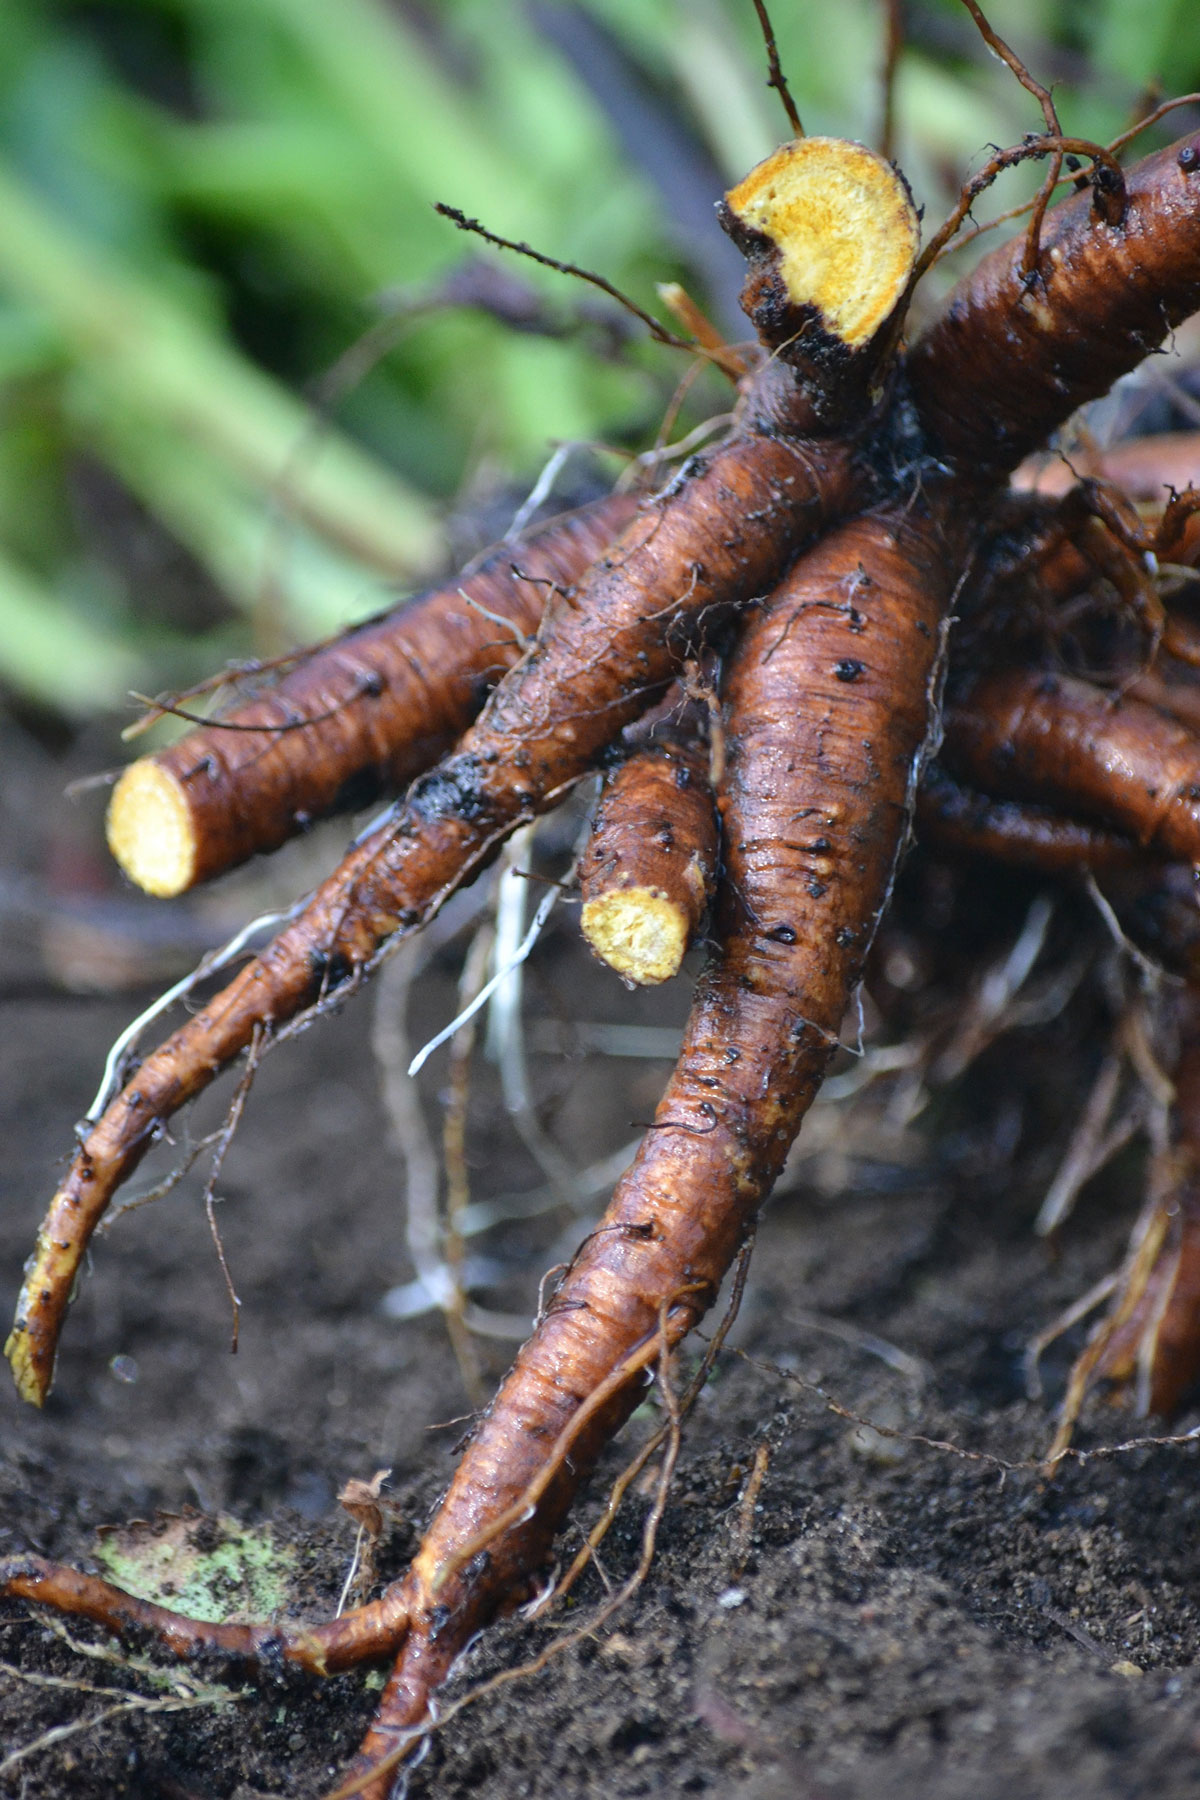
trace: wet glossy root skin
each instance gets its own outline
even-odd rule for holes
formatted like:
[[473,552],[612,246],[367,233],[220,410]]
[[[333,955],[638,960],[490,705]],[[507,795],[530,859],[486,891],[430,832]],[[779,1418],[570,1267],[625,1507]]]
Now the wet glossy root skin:
[[[867,451],[879,492],[905,495],[896,514],[845,525],[794,566],[770,608],[754,609],[727,688],[733,746],[722,794],[730,875],[717,924],[722,946],[700,982],[681,1061],[636,1163],[615,1194],[607,1230],[588,1241],[477,1433],[407,1577],[383,1599],[412,1628],[357,1767],[369,1772],[426,1713],[429,1696],[475,1628],[525,1590],[601,1444],[637,1402],[647,1362],[625,1378],[666,1312],[672,1341],[706,1308],[775,1177],[836,1044],[842,1014],[886,899],[908,822],[936,688],[943,616],[962,554],[926,471],[919,491],[902,477],[919,445],[918,411],[938,434],[948,393],[965,413],[1001,412],[1000,438],[937,437],[942,462],[963,464],[961,484],[992,483],[1018,455],[1028,416],[1007,428],[1012,352],[988,359],[956,348],[948,383],[936,362],[936,324],[915,355],[911,399],[892,402]],[[325,974],[351,980],[387,933],[418,924],[515,823],[549,801],[671,677],[688,634],[711,607],[755,600],[771,589],[808,536],[869,499],[864,456],[803,440],[817,409],[772,365],[748,385],[736,441],[684,467],[666,498],[649,506],[573,607],[556,605],[537,648],[505,683],[462,749],[319,895],[312,911],[147,1063],[87,1146],[50,1213],[12,1353],[22,1389],[37,1399],[49,1380],[54,1339],[87,1232],[160,1118],[248,1042],[256,1021],[289,1016]],[[1121,339],[1122,368],[1137,360],[1155,265],[1136,273],[1111,257],[1099,312]],[[1076,389],[1042,368],[1054,396],[1034,399],[1042,436],[1094,389],[1090,367]],[[598,1393],[605,1395],[560,1462],[549,1454]],[[494,1527],[544,1477],[533,1515]],[[975,323],[1004,339],[1003,313]],[[363,1790],[378,1800],[391,1778],[378,1776]],[[1104,257],[1094,257],[1090,277],[1104,289]],[[474,811],[469,821],[448,810],[454,797]]]
[[6,1349],[21,1395],[40,1405],[52,1380],[55,1346],[81,1256],[115,1189],[137,1165],[163,1123],[249,1044],[257,1026],[280,1025],[334,986],[353,980],[387,938],[425,923],[457,886],[477,873],[515,827],[553,804],[677,674],[702,618],[710,626],[769,585],[781,561],[850,507],[866,481],[849,443],[807,439],[808,404],[790,372],[770,363],[748,385],[737,425],[726,442],[683,466],[660,496],[643,504],[636,519],[576,590],[552,599],[536,640],[501,684],[452,756],[418,781],[387,822],[355,847],[298,918],[196,1015],[153,1052],[87,1135],[43,1222]]
[[928,770],[917,800],[916,829],[919,840],[942,854],[969,860],[981,857],[1054,876],[1067,876],[1085,870],[1133,868],[1145,859],[1135,840],[1033,804],[1002,800],[958,783],[941,767]]
[[[841,1021],[887,895],[907,827],[920,751],[929,727],[940,626],[957,552],[938,522],[914,509],[848,524],[811,553],[748,625],[728,673],[727,704],[733,732],[721,802],[728,865],[720,943],[699,982],[679,1061],[639,1153],[594,1235],[586,1241],[472,1441],[407,1580],[413,1627],[358,1765],[363,1770],[395,1749],[465,1641],[541,1560],[599,1449],[641,1397],[643,1379],[632,1380],[591,1423],[531,1519],[488,1544],[487,1561],[436,1582],[481,1526],[517,1501],[580,1404],[654,1331],[664,1306],[680,1337],[707,1309],[778,1172],[837,1043]],[[850,657],[860,666],[852,684],[840,672]]]
[[[464,573],[347,632],[274,679],[263,693],[225,714],[221,724],[193,730],[169,748],[130,766],[116,787],[109,811],[109,846],[129,877],[155,895],[175,895],[287,840],[327,813],[371,803],[381,792],[396,792],[450,749],[483,705],[490,688],[518,658],[521,642],[539,629],[549,586],[569,590],[630,522],[640,504],[635,494],[618,494],[495,548]],[[162,788],[157,807],[147,808],[142,795],[150,780]]]
[[1115,380],[1160,345],[1168,332],[1200,307],[1200,134],[1192,134],[1127,171],[1127,200],[1120,224],[1107,224],[1097,214],[1087,189],[1046,214],[1036,277],[1024,276],[1025,234],[991,252],[951,294],[941,313],[911,350],[908,367],[919,410],[934,450],[970,480],[985,485],[1038,449],[1074,408],[1107,392]]
[[1125,699],[1074,677],[1047,674],[1036,670],[1014,670],[983,678],[947,716],[944,758],[952,771],[996,794],[1079,812],[1165,858],[1200,861],[1200,761],[1195,734],[1187,726],[1139,700]]
[[105,1581],[31,1555],[0,1560],[0,1592],[36,1604],[51,1605],[74,1616],[87,1618],[124,1638],[141,1639],[188,1663],[221,1671],[252,1667],[280,1673],[289,1664],[323,1676],[358,1665],[363,1660],[393,1652],[407,1624],[395,1587],[378,1601],[320,1626],[225,1624],[194,1620],[128,1594]]

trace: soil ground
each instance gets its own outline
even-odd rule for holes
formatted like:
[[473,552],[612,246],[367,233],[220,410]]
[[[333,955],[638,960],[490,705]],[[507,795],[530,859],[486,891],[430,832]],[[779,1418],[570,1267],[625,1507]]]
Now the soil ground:
[[[1055,1262],[1030,1233],[1031,1218],[1062,1143],[1044,1124],[1041,1088],[1077,1088],[1069,1057],[1047,1036],[1003,1039],[957,1096],[933,1110],[919,1160],[849,1155],[807,1166],[765,1215],[733,1344],[691,1418],[649,1577],[618,1618],[523,1681],[496,1689],[447,1723],[408,1788],[423,1800],[711,1794],[829,1800],[1200,1795],[1200,1553],[1196,1445],[1144,1448],[1065,1467],[1055,1481],[865,1430],[827,1410],[813,1384],[884,1426],[1024,1464],[1046,1448],[1051,1402],[1026,1399],[1020,1358],[1028,1337],[1114,1263],[1139,1195],[1136,1160],[1087,1193]],[[186,1510],[262,1523],[296,1552],[290,1611],[328,1616],[348,1569],[356,1528],[335,1502],[341,1483],[388,1467],[400,1519],[382,1557],[382,1574],[398,1570],[449,1471],[467,1400],[439,1318],[388,1318],[382,1296],[406,1278],[400,1182],[370,1043],[368,996],[266,1060],[220,1184],[222,1239],[242,1304],[240,1352],[228,1355],[229,1305],[194,1180],[101,1239],[67,1326],[55,1393],[40,1416],[0,1388],[3,1547],[88,1563],[100,1525]],[[378,1693],[378,1674],[270,1682],[180,1711],[135,1709],[126,1697],[179,1698],[136,1667],[78,1654],[25,1606],[6,1605],[0,1625],[0,1758],[43,1741],[7,1769],[8,1790],[25,1798],[320,1795],[353,1750]],[[66,956],[52,883],[5,936],[2,1047],[4,1201],[0,1221],[5,1293],[13,1293],[56,1167],[95,1088],[106,1047],[148,993],[81,998],[58,987]],[[583,1053],[534,1059],[545,1120],[579,1165],[613,1147],[652,1105],[665,1065]],[[567,1021],[678,1020],[687,996],[627,997],[574,949],[566,925],[544,946],[531,975],[531,1013]],[[486,1072],[478,1082],[469,1149],[475,1198],[538,1185]],[[593,1573],[564,1617],[500,1625],[470,1653],[455,1692],[528,1660],[583,1620],[605,1591]],[[497,1303],[533,1310],[540,1269],[561,1257],[562,1213],[492,1234]],[[11,756],[12,869],[46,869],[44,811],[62,779]],[[635,1567],[650,1497],[633,1494],[603,1550],[604,1578],[617,1584]],[[416,1004],[414,1034],[452,1009],[454,963],[435,958]],[[633,1421],[593,1487],[583,1514],[591,1517],[651,1416]],[[1129,1416],[1095,1405],[1080,1441],[1091,1446],[1135,1433]],[[748,1515],[741,1498],[760,1445],[768,1459],[757,1507]],[[510,1348],[480,1344],[488,1383],[503,1370]],[[1067,1361],[1061,1350],[1047,1371],[1051,1401]],[[434,1106],[445,1063],[433,1067],[425,1098]]]

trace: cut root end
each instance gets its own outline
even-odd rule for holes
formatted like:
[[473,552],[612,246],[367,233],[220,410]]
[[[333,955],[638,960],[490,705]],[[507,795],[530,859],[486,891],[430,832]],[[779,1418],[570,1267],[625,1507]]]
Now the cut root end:
[[[851,352],[863,349],[880,331],[906,290],[919,245],[919,221],[905,181],[886,160],[860,144],[830,137],[810,137],[785,145],[764,161],[726,196],[723,223],[751,260],[751,276],[743,304],[761,330],[763,309],[768,310],[770,338],[778,345],[804,327],[795,309],[815,309],[823,330]],[[765,261],[770,273],[755,267]]]
[[624,979],[639,985],[657,985],[671,978],[680,970],[692,923],[687,913],[660,890],[646,887],[631,887],[609,892],[584,904],[582,911],[582,931],[594,953]]
[[196,880],[196,836],[187,797],[177,778],[150,758],[143,758],[128,767],[114,789],[108,812],[107,833],[109,848],[125,874],[146,892],[157,897],[173,897],[187,890]]

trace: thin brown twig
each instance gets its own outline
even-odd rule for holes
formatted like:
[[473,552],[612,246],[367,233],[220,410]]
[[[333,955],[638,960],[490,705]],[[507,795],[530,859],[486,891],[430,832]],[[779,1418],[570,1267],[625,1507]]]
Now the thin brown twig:
[[744,1571],[749,1554],[758,1502],[768,1468],[770,1451],[768,1441],[764,1438],[756,1447],[751,1469],[744,1485],[738,1506],[738,1511],[732,1535],[733,1539],[730,1572],[736,1578]]
[[[1032,74],[1004,39],[993,29],[976,0],[962,0],[988,46],[1009,68],[1023,87],[1037,100],[1041,109],[1047,137],[1061,141],[1051,151],[1051,165],[1035,199],[1028,229],[1021,274],[1031,281],[1038,272],[1041,232],[1046,211],[1062,172],[1066,141],[1062,139],[1061,126],[1051,93]],[[1094,202],[1098,212],[1110,223],[1118,223],[1124,211],[1124,184],[1119,169],[1113,172],[1110,161],[1096,162]]]
[[879,141],[880,154],[890,161],[895,153],[895,87],[899,58],[904,44],[905,28],[903,0],[885,0],[886,32],[884,53],[880,77],[882,102]]
[[1151,127],[1172,111],[1186,105],[1200,105],[1200,92],[1194,92],[1165,102],[1136,122],[1112,141],[1107,148],[1115,154],[1147,129]]
[[[339,632],[314,643],[267,659],[254,658],[230,665],[191,685],[150,701],[139,695],[130,695],[148,706],[148,711],[122,729],[122,741],[130,741],[141,735],[182,701],[221,691],[239,681],[278,671],[308,660],[343,634]],[[215,721],[205,716],[201,722],[206,725]]]
[[1200,1443],[1200,1425],[1181,1433],[1141,1436],[1110,1444],[1081,1449],[1072,1445],[1056,1449],[1052,1458],[1011,1460],[992,1452],[969,1449],[950,1440],[936,1438],[886,1425],[859,1414],[839,1402],[821,1386],[779,1365],[736,1348],[732,1352],[749,1365],[817,1398],[826,1410],[847,1422],[874,1432],[883,1438],[910,1444],[990,1467],[1002,1473],[1028,1473],[1045,1476],[1065,1460],[1077,1461],[1081,1468],[1091,1461],[1112,1459],[1146,1449],[1183,1447]]
[[[1000,173],[1025,161],[1049,155],[1077,155],[1089,157],[1094,164],[1108,171],[1106,179],[1110,196],[1123,191],[1123,173],[1111,149],[1089,140],[1064,137],[1057,134],[1030,135],[1019,144],[997,151],[983,168],[965,183],[955,207],[917,260],[910,282],[910,291],[936,261],[961,245],[952,241],[978,196],[994,183]],[[987,227],[977,227],[963,242],[969,241]]]
[[479,221],[468,216],[459,209],[438,201],[434,210],[464,231],[478,236],[495,247],[512,251],[556,272],[583,280],[608,295],[641,321],[655,340],[669,347],[683,349],[695,354],[699,353],[697,346],[671,332],[637,303],[604,277],[573,263],[562,261],[538,251],[524,241],[511,240],[492,232]]
[[776,91],[784,108],[794,137],[801,138],[805,135],[800,118],[781,68],[773,26],[764,0],[753,0],[763,38],[768,60],[768,87]]
[[987,45],[1009,68],[1024,88],[1037,99],[1041,108],[1047,134],[1058,137],[1061,133],[1060,123],[1050,92],[1034,78],[1026,66],[1007,43],[993,29],[976,0],[961,0],[971,15]]
[[96,1236],[106,1235],[117,1221],[127,1213],[166,1198],[186,1176],[205,1151],[219,1142],[222,1134],[219,1129],[207,1134],[188,1148],[183,1159],[166,1176],[147,1191],[128,1196],[107,1211],[96,1227]]
[[748,365],[744,356],[727,342],[719,330],[679,282],[657,284],[657,291],[663,303],[699,346],[709,352],[714,363],[735,385],[748,373]]

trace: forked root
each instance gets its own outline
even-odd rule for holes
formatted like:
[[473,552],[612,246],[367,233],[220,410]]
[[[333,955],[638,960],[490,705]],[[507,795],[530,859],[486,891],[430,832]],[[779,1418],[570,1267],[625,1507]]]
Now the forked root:
[[[771,578],[783,539],[796,546],[851,500],[857,475],[850,445],[795,437],[787,425],[808,408],[789,372],[771,364],[747,391],[738,427],[724,444],[690,464],[639,516],[611,552],[597,563],[578,593],[554,598],[535,643],[499,687],[454,754],[416,782],[391,818],[359,843],[298,918],[199,1013],[150,1056],[88,1134],[46,1216],[6,1349],[22,1396],[40,1404],[50,1386],[57,1338],[83,1251],[117,1186],[137,1165],[166,1120],[246,1047],[260,1025],[270,1030],[362,974],[387,940],[425,925],[454,890],[482,868],[516,827],[557,802],[607,745],[676,676],[699,618],[745,601]],[[746,514],[757,514],[763,529],[747,531]]]
[[[928,729],[940,624],[956,553],[935,520],[913,511],[857,521],[804,559],[745,633],[729,673],[728,700],[736,726],[723,794],[729,861],[722,902],[723,947],[701,977],[678,1064],[639,1153],[597,1229],[580,1251],[472,1441],[414,1562],[413,1625],[357,1769],[393,1760],[397,1746],[425,1716],[432,1689],[480,1623],[523,1591],[602,1446],[637,1403],[662,1331],[675,1343],[711,1304],[817,1090],[887,893],[909,813],[915,765]],[[860,673],[849,685],[836,672],[852,652]],[[789,698],[800,691],[810,699],[799,720]]]
[[[173,1112],[250,1043],[369,973],[391,938],[418,928],[517,826],[554,803],[676,677],[704,632],[748,614],[726,679],[727,753],[718,793],[727,835],[712,954],[698,986],[681,1057],[635,1162],[567,1273],[471,1443],[408,1574],[374,1605],[327,1626],[259,1637],[262,1627],[202,1627],[35,1560],[6,1564],[8,1588],[127,1630],[156,1632],[185,1655],[216,1653],[330,1669],[404,1644],[351,1787],[381,1800],[396,1760],[428,1717],[431,1695],[478,1627],[524,1597],[580,1484],[674,1346],[714,1300],[820,1084],[892,884],[937,714],[949,601],[978,522],[976,500],[1082,400],[1106,387],[1200,299],[1200,204],[1192,195],[1193,143],[1134,170],[1119,220],[1085,196],[1048,216],[1035,270],[1020,249],[1004,252],[955,294],[873,420],[865,411],[895,340],[916,242],[902,182],[868,153],[843,145],[823,171],[870,165],[870,229],[855,211],[830,223],[828,266],[776,230],[815,204],[802,174],[822,142],[811,139],[765,166],[730,196],[726,216],[755,259],[746,299],[772,354],[746,382],[730,437],[687,462],[573,593],[557,595],[538,634],[455,751],[422,778],[271,947],[143,1064],[86,1138],[45,1222],[8,1349],[22,1393],[39,1402],[49,1387],[58,1332],[88,1238],[114,1191]],[[951,720],[953,767],[1024,805],[1076,804],[1097,828],[1174,857],[1200,850],[1194,739],[1149,707],[1017,670],[978,682],[982,719]],[[1130,780],[1098,769],[1094,745],[1132,720]],[[898,242],[872,252],[875,203],[898,208]]]

